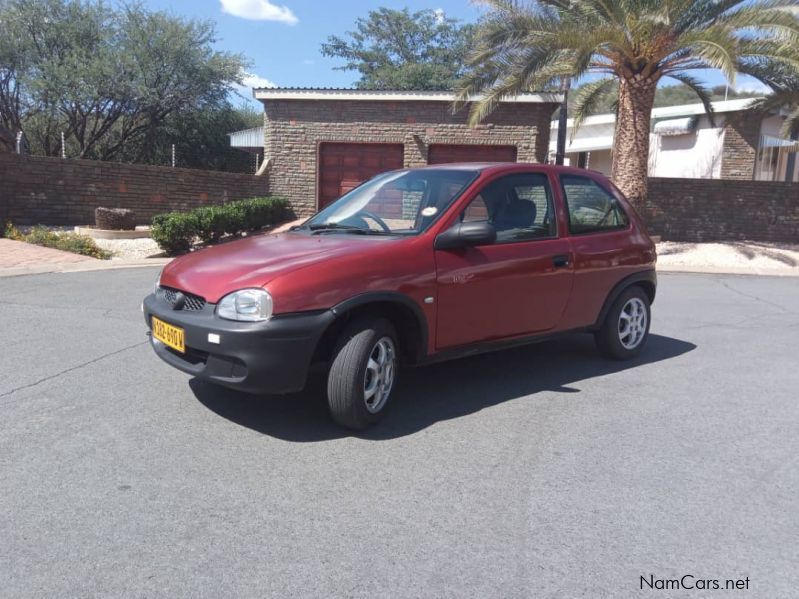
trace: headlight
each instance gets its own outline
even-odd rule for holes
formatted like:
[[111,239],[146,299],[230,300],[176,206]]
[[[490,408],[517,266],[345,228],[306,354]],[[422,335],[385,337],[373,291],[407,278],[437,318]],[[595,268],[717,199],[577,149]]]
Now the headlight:
[[273,308],[272,299],[269,293],[262,289],[244,289],[229,294],[222,299],[217,306],[216,312],[219,317],[230,320],[245,321],[264,321],[271,317]]
[[160,286],[161,277],[163,272],[163,267],[159,272],[154,287],[154,293],[157,293]]

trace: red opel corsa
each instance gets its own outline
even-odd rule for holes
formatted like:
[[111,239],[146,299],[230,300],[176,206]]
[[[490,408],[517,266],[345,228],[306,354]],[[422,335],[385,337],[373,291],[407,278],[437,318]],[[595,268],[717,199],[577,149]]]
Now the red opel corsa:
[[379,420],[387,410],[401,365],[417,365],[547,338],[558,333],[580,331],[593,333],[600,353],[621,360],[638,355],[647,339],[656,287],[655,248],[638,216],[618,190],[603,175],[585,170],[534,164],[453,164],[383,173],[357,187],[301,225],[285,233],[255,236],[189,254],[168,263],[143,307],[154,350],[165,362],[196,377],[245,392],[278,394],[302,390],[311,364],[328,364],[327,397],[332,418],[347,427],[363,428]]

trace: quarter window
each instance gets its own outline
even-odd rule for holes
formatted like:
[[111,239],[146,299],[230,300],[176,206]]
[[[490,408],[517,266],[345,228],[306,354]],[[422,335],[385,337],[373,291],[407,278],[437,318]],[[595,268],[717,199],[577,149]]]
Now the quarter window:
[[545,173],[523,173],[504,177],[488,184],[470,203],[463,212],[460,217],[463,222],[486,221],[491,223],[497,231],[497,243],[506,243],[541,238],[550,238],[556,236],[556,221],[554,215],[551,190]]
[[629,223],[628,217],[616,198],[590,178],[576,175],[561,175],[561,181],[568,208],[570,232],[576,234],[607,231],[626,227]]

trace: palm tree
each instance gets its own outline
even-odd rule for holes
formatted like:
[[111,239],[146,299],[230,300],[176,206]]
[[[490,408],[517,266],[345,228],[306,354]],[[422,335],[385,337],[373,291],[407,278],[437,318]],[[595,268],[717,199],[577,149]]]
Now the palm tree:
[[606,93],[618,86],[618,97],[612,178],[636,206],[643,207],[647,191],[650,118],[657,86],[666,77],[680,82],[693,89],[712,118],[710,94],[695,72],[710,69],[720,70],[732,84],[737,73],[747,73],[767,83],[773,72],[799,73],[799,14],[795,9],[799,0],[529,0],[481,0],[490,8],[478,31],[475,48],[469,60],[469,73],[460,81],[455,108],[463,106],[472,96],[483,96],[471,106],[470,123],[477,124],[496,107],[500,99],[528,91],[551,89],[564,77],[588,79],[574,99],[575,129]]

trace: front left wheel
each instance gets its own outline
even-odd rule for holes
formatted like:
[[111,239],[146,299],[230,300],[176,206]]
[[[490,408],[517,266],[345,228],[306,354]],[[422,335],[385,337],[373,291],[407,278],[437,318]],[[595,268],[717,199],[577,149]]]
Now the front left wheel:
[[328,376],[327,386],[328,404],[333,419],[341,425],[354,429],[362,429],[379,421],[385,414],[396,380],[399,362],[399,356],[396,332],[392,324],[384,318],[370,317],[353,321],[343,332],[336,347]]

